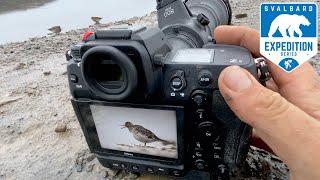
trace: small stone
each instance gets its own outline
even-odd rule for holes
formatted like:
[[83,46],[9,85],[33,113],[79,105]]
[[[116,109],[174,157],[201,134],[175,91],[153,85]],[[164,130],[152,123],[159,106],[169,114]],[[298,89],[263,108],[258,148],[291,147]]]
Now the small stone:
[[66,132],[67,128],[67,125],[64,123],[60,123],[56,125],[55,132],[58,133]]
[[88,162],[91,162],[95,157],[95,155],[93,154],[89,154],[86,158],[87,163]]
[[18,70],[26,68],[27,65],[24,63],[19,63],[15,66],[14,70]]
[[15,52],[14,51],[10,51],[11,54]]
[[29,86],[31,89],[37,89],[38,87],[38,85],[37,84],[33,84]]
[[234,16],[238,19],[242,18],[246,18],[248,16],[247,13],[240,13],[242,14],[238,14]]
[[32,61],[28,62],[28,65],[34,65],[35,63],[35,61]]
[[88,166],[86,170],[87,172],[91,172],[93,169],[95,164],[92,164],[88,165]]
[[44,75],[47,76],[51,74],[51,71],[47,71],[43,72]]
[[107,178],[109,176],[107,171],[102,171],[102,174],[103,178]]

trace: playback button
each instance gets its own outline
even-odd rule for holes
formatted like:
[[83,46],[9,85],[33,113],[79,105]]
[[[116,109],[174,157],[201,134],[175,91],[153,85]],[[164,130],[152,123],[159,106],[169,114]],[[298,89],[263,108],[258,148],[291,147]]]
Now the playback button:
[[72,74],[70,76],[70,81],[73,83],[77,83],[78,81],[78,77],[76,75]]

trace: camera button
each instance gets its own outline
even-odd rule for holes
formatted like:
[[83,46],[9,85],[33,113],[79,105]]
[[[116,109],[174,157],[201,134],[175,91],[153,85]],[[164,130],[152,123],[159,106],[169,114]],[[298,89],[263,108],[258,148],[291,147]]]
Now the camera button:
[[154,172],[153,168],[149,167],[147,168],[147,172],[151,173],[155,173]]
[[201,159],[197,159],[199,160],[196,160],[196,165],[197,169],[201,170],[205,169],[205,161]]
[[137,166],[132,166],[132,169],[135,170],[139,170],[139,167]]
[[175,170],[171,172],[174,174],[172,175],[177,176],[181,176],[181,171]]
[[198,77],[198,81],[199,85],[203,86],[207,86],[211,84],[212,78],[212,76],[210,72],[208,71],[201,71]]
[[115,167],[119,167],[119,164],[117,163],[113,163],[112,166]]
[[73,83],[77,83],[78,81],[78,77],[76,75],[72,74],[70,76],[70,81]]
[[181,89],[183,85],[183,81],[178,77],[176,77],[172,79],[171,82],[171,87],[174,89],[172,90],[177,90]]

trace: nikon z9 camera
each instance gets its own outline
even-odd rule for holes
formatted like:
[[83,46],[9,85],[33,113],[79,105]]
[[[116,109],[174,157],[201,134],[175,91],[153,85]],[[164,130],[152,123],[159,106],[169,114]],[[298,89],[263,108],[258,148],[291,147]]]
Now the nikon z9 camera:
[[140,173],[151,173],[182,177],[191,173],[206,174],[211,178],[226,179],[245,159],[248,151],[251,128],[239,120],[228,107],[218,89],[218,78],[221,71],[228,66],[237,65],[246,69],[258,78],[257,67],[255,61],[249,51],[238,46],[215,44],[212,32],[218,25],[230,24],[231,16],[231,8],[227,0],[157,0],[158,27],[148,28],[144,27],[136,28],[113,28],[86,33],[81,43],[75,45],[67,52],[69,84],[72,96],[72,104],[90,149],[96,156],[101,164],[106,167]]

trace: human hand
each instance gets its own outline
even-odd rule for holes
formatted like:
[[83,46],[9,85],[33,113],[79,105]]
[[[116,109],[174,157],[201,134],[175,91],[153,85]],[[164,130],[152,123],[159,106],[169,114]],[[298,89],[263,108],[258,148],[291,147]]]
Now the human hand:
[[[286,73],[271,62],[267,62],[273,79],[267,83],[267,88],[263,86],[246,70],[237,66],[232,66],[223,70],[219,78],[219,88],[227,103],[239,118],[253,127],[255,132],[272,150],[276,154],[287,164],[290,170],[291,179],[320,179],[320,171],[316,168],[320,167],[320,77],[309,63],[305,63],[291,73]],[[226,44],[239,45],[245,47],[252,53],[254,57],[260,57],[259,48],[259,33],[255,30],[249,28],[236,26],[221,26],[215,29],[214,35],[215,39],[218,44]]]

